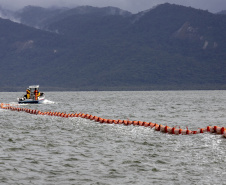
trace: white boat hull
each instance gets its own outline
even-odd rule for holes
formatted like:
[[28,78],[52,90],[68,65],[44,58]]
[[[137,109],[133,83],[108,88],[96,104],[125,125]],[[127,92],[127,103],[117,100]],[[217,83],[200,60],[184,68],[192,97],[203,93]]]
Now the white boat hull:
[[45,96],[41,96],[43,97],[38,97],[38,100],[32,99],[18,98],[18,103],[21,104],[36,104],[41,103],[45,100]]

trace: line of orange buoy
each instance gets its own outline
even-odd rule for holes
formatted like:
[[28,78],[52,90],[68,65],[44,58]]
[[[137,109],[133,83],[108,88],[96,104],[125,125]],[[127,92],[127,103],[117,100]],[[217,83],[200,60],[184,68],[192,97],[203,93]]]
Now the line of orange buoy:
[[107,119],[83,113],[75,113],[69,114],[62,112],[42,112],[38,110],[36,110],[24,108],[15,107],[8,104],[1,103],[1,108],[4,109],[21,112],[19,111],[21,111],[32,114],[41,115],[56,116],[65,118],[74,117],[78,117],[95,121],[96,122],[110,124],[118,124],[129,125],[140,126],[149,127],[157,131],[159,131],[165,133],[177,135],[185,135],[198,134],[207,132],[212,133],[223,135],[226,139],[226,128],[222,127],[214,126],[208,126],[205,128],[200,128],[196,131],[192,131],[187,128],[188,129],[184,129],[173,127],[166,126],[159,124],[161,125],[155,124],[157,123],[139,121],[121,120],[117,120]]

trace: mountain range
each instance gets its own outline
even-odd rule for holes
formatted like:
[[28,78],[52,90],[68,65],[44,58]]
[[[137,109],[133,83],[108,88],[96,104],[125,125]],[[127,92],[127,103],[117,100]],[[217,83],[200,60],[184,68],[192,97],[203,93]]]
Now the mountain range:
[[82,6],[74,8],[46,8],[29,6],[15,12],[10,11],[0,8],[0,15],[4,18],[0,18],[0,62],[1,66],[0,79],[0,91],[23,91],[28,85],[39,84],[43,90],[157,90],[212,89],[226,89],[226,15],[222,12],[217,14],[213,14],[207,11],[167,3],[135,14],[113,7],[100,8],[88,6]]

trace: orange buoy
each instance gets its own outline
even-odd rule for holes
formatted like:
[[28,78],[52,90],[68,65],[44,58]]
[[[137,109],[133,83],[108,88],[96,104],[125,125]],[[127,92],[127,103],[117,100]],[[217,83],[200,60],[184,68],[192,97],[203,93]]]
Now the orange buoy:
[[217,127],[218,126],[215,126],[213,128],[215,134]]
[[94,116],[94,120],[97,122],[99,118],[96,116]]
[[188,135],[192,134],[192,131],[190,129],[189,131],[187,127],[186,134]]
[[221,128],[223,127],[214,126],[214,130],[216,134],[221,134]]
[[159,127],[161,128],[159,128],[161,132],[165,132],[165,126],[160,124]]
[[203,128],[199,128],[197,131],[197,134],[202,133],[203,133]]
[[92,120],[94,119],[94,116],[92,115],[90,115],[89,119]]
[[104,119],[99,117],[99,122],[102,123],[104,122]]
[[155,129],[156,131],[160,131],[160,126],[157,124],[155,124]]
[[168,127],[167,125],[167,131],[166,132],[170,134],[173,134],[173,128],[172,127]]
[[128,125],[132,125],[133,122],[129,120],[127,122]]
[[213,133],[214,132],[214,128],[211,126],[207,126],[207,132],[209,132]]
[[225,137],[226,139],[226,130],[224,130],[223,137]]
[[108,122],[108,119],[103,119],[103,122],[106,123]]
[[168,133],[168,126],[166,124],[164,131],[166,133]]
[[115,124],[118,124],[118,120],[113,120],[114,125]]
[[122,120],[118,120],[118,124],[123,124],[123,121]]
[[150,126],[150,123],[146,122],[144,122],[144,126],[146,127]]
[[133,121],[132,124],[134,125],[138,125],[138,121]]
[[90,115],[88,114],[86,114],[86,119],[89,119],[90,117]]
[[89,118],[89,114],[85,114],[82,118],[86,118],[86,120],[88,116]]
[[64,117],[65,115],[65,113],[63,113],[62,112],[61,117]]
[[173,132],[174,132],[175,135],[179,135],[180,133],[179,129],[174,128]]
[[225,130],[225,128],[223,126],[221,129],[221,134],[223,134]]
[[151,128],[155,127],[156,124],[151,122],[149,122]]
[[124,125],[128,125],[128,121],[127,120],[123,120],[122,122]]
[[182,135],[186,135],[187,134],[187,130],[183,129],[181,129],[181,133]]
[[113,120],[109,119],[108,118],[107,123],[112,124],[113,122]]

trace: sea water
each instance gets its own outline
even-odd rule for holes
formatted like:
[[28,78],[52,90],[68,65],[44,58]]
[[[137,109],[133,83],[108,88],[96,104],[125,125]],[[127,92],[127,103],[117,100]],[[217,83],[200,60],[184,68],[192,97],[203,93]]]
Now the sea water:
[[[219,135],[207,133],[194,135],[171,135],[155,131],[148,127],[103,124],[80,118],[64,118],[51,116],[35,115],[26,113],[0,109],[0,184],[102,184],[112,185],[117,184],[226,184],[226,139]],[[46,92],[46,99],[43,104],[33,105],[17,105],[16,100],[22,93],[0,92],[0,103],[10,103],[16,106],[39,110],[43,112],[52,111],[56,112],[77,113],[81,112],[109,119],[133,120],[151,122],[171,126],[176,126],[185,129],[195,130],[209,126],[226,126],[226,91],[167,91],[117,92]]]

